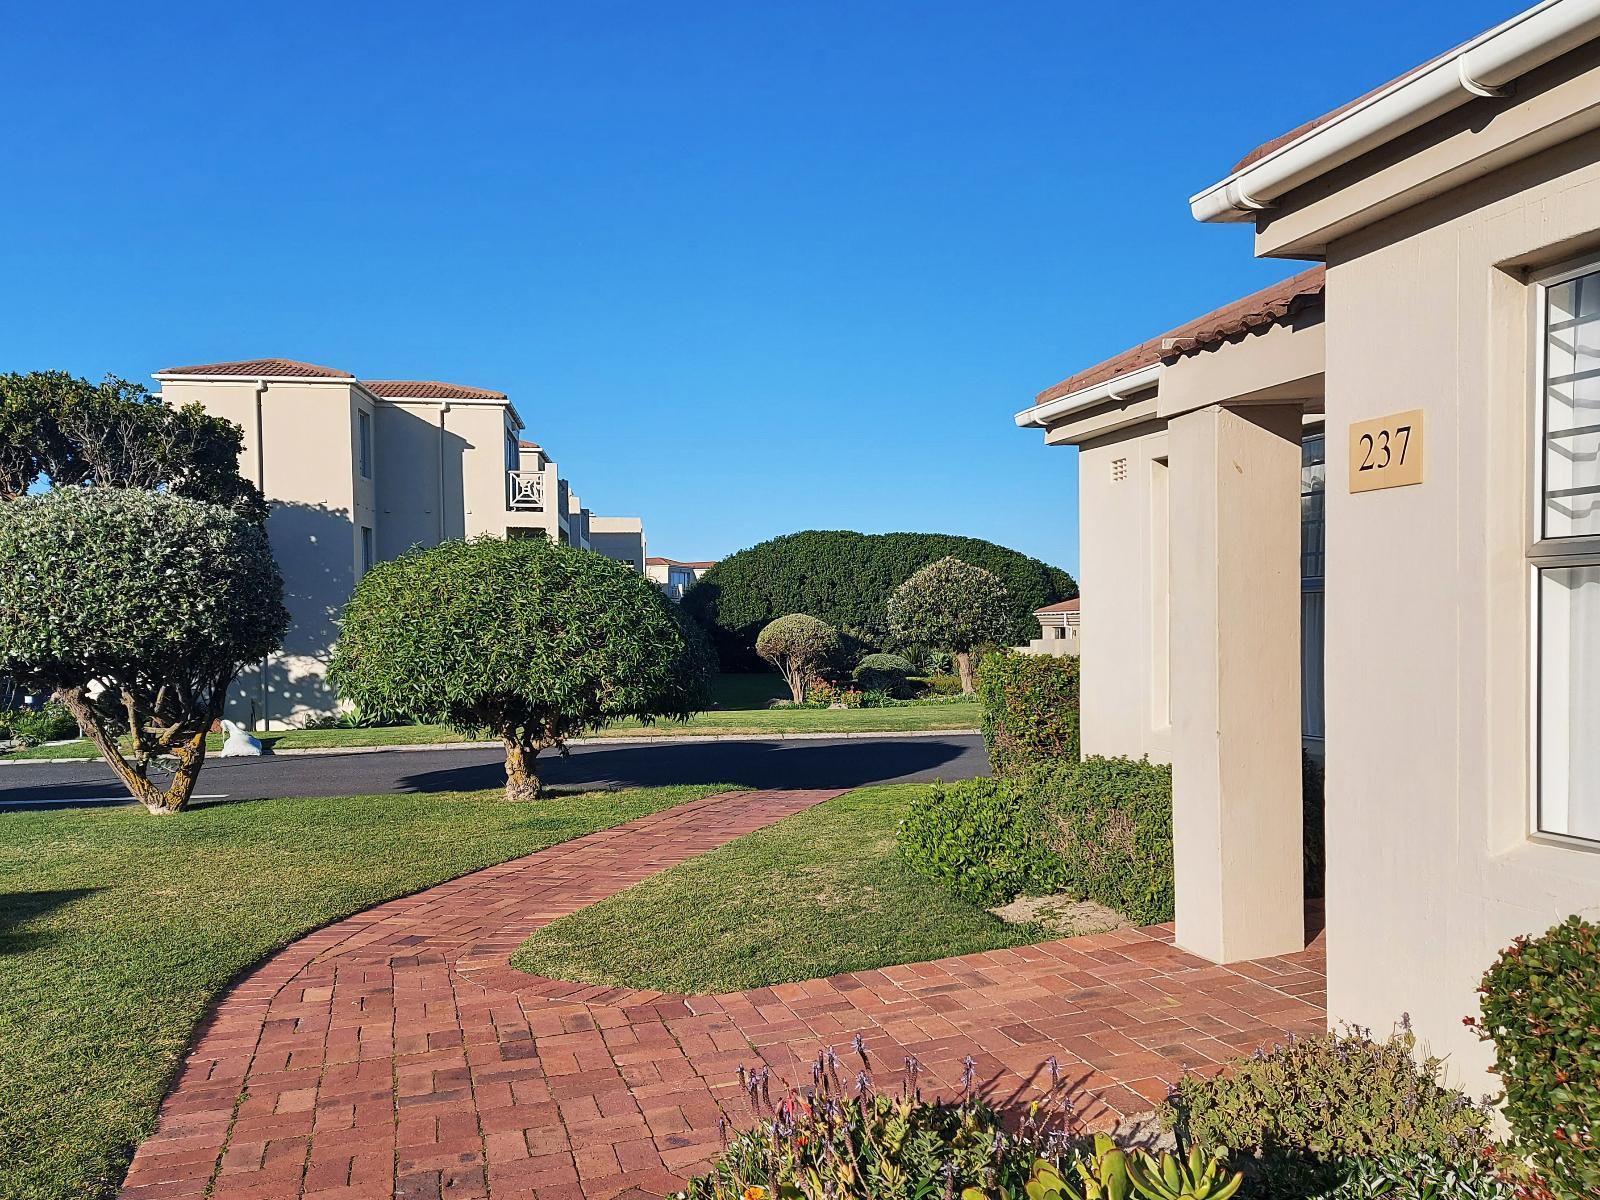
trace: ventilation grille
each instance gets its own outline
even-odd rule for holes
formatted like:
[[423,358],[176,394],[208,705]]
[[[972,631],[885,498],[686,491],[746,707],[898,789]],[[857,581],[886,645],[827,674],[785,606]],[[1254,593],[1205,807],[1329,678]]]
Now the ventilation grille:
[[1121,482],[1127,479],[1127,459],[1123,457],[1112,460],[1110,470],[1111,480],[1114,482]]

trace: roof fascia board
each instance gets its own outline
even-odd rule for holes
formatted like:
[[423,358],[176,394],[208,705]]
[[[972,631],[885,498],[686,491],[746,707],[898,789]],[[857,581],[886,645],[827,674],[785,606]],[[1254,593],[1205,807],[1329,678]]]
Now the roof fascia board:
[[1244,221],[1269,208],[1288,192],[1478,97],[1502,95],[1505,87],[1519,77],[1600,36],[1600,0],[1546,0],[1477,37],[1457,51],[1400,80],[1190,198],[1191,212],[1201,222]]
[[1047,427],[1063,418],[1102,403],[1124,401],[1133,394],[1159,385],[1164,364],[1157,362],[1095,385],[1043,403],[1034,405],[1015,414],[1014,421],[1018,427]]

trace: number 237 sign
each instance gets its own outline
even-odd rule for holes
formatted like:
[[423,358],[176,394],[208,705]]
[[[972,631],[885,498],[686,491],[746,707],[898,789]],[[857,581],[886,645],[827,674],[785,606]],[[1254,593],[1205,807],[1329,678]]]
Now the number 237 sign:
[[1353,493],[1422,483],[1423,477],[1423,410],[1413,410],[1352,424],[1350,428],[1349,457],[1349,490]]

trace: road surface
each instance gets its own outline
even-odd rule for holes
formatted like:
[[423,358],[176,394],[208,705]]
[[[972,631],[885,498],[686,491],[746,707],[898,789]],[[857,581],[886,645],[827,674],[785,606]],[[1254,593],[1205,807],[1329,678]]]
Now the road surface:
[[[575,746],[567,759],[548,752],[539,761],[541,778],[551,786],[607,788],[724,782],[749,788],[815,789],[852,787],[878,783],[963,779],[990,772],[982,738],[968,733],[933,736],[827,740],[678,740]],[[489,788],[504,785],[503,759],[497,746],[486,748],[327,753],[208,760],[194,789],[197,801],[385,793],[418,793]],[[127,795],[104,764],[35,762],[0,766],[0,808],[127,802]]]

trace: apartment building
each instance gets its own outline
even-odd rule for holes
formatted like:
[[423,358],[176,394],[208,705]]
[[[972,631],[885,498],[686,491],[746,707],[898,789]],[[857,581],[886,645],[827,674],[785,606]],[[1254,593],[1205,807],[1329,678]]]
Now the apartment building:
[[229,700],[230,716],[261,728],[294,726],[337,709],[325,676],[341,610],[365,569],[410,550],[457,538],[536,536],[607,554],[592,538],[593,522],[623,521],[637,530],[640,554],[610,553],[642,571],[643,528],[639,518],[593,518],[543,446],[522,437],[523,419],[504,392],[437,381],[359,379],[348,371],[285,359],[259,359],[168,368],[155,374],[164,401],[175,406],[196,403],[244,429],[240,472],[258,485],[272,506],[267,528],[284,580],[291,625],[282,649],[267,662],[244,672]]
[[651,557],[646,560],[644,570],[647,577],[658,584],[670,599],[680,602],[688,588],[715,565],[715,560],[684,562],[662,557]]
[[1403,1013],[1469,1091],[1493,1091],[1488,1049],[1461,1022],[1478,1011],[1477,983],[1501,946],[1577,913],[1600,916],[1600,11],[1594,0],[1547,0],[1366,95],[1253,151],[1189,202],[1197,220],[1253,224],[1256,255],[1320,264],[1068,377],[1014,417],[1053,445],[1078,447],[1085,618],[1094,634],[1082,648],[1082,744],[1085,754],[1146,754],[1173,764],[1177,944],[1216,962],[1255,958],[1303,948],[1301,747],[1319,739],[1326,766],[1326,937],[1329,1017],[1387,1030]]

